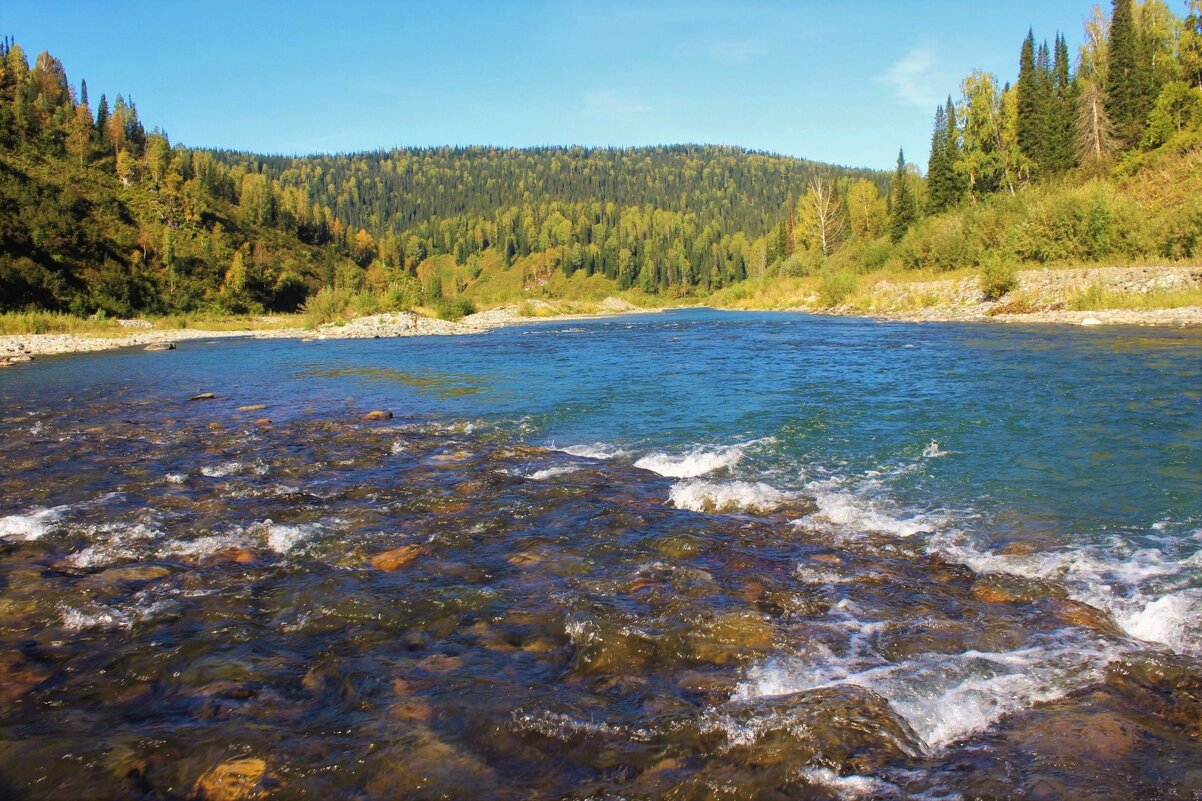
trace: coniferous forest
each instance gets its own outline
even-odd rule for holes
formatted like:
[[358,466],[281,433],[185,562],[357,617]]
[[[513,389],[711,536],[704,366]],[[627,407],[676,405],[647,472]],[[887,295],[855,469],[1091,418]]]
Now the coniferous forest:
[[936,110],[925,174],[900,152],[893,173],[841,167],[731,147],[683,145],[612,149],[447,147],[294,157],[186,148],[143,121],[132,98],[91,96],[86,81],[71,82],[61,61],[44,51],[31,60],[17,41],[5,40],[0,57],[0,310],[48,309],[86,315],[295,312],[323,288],[374,297],[363,309],[405,307],[458,296],[489,304],[584,290],[654,298],[737,299],[742,284],[811,275],[855,275],[877,271],[940,271],[1139,259],[1190,260],[1202,255],[1202,0],[1191,0],[1183,17],[1161,0],[1114,0],[1107,14],[1097,9],[1085,25],[1085,42],[1074,55],[1059,31],[1049,43],[1031,31],[1015,45],[1015,80],[974,71]]

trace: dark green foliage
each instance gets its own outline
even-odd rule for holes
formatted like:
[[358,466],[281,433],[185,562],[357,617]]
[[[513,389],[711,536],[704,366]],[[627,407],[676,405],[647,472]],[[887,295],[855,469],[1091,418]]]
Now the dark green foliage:
[[[312,202],[326,206],[351,229],[366,228],[383,242],[398,242],[410,270],[426,256],[451,254],[459,265],[491,248],[500,250],[505,266],[529,254],[563,248],[562,273],[600,274],[625,286],[686,291],[717,289],[745,278],[751,240],[768,234],[769,265],[792,254],[791,215],[798,190],[819,174],[855,179],[864,177],[884,187],[884,175],[877,171],[842,168],[730,147],[681,145],[634,148],[419,148],[368,153],[290,158],[227,152],[213,154],[226,167],[297,185]],[[773,215],[776,209],[783,209],[783,222]]]
[[297,234],[307,232],[311,243],[320,238],[309,228],[323,229],[329,212],[297,199],[285,186],[262,184],[258,204],[239,209],[234,189],[245,177],[205,154],[172,147],[164,134],[144,131],[134,104],[119,95],[111,111],[103,95],[94,121],[82,95],[77,104],[61,62],[42,52],[31,70],[19,45],[4,45],[0,55],[0,311],[40,308],[86,315],[99,311],[116,316],[198,310],[229,311],[296,310],[330,263],[346,257],[338,245],[320,248],[300,241]]
[[903,151],[899,150],[897,166],[890,189],[890,209],[889,230],[891,242],[899,243],[912,225],[918,220],[918,206],[910,175],[906,164]]
[[1142,138],[1144,121],[1150,105],[1147,101],[1148,83],[1143,47],[1134,20],[1132,0],[1114,0],[1110,30],[1106,95],[1106,111],[1115,125],[1119,140],[1126,146],[1134,146]]
[[946,106],[937,107],[927,177],[927,211],[932,214],[944,211],[959,203],[964,193],[961,176],[957,168],[960,152],[955,107],[949,96]]

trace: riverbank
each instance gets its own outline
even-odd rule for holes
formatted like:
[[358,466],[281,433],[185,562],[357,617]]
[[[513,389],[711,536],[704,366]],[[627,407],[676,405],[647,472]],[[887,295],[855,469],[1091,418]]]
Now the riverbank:
[[[877,281],[860,288],[846,303],[825,312],[849,316],[868,316],[910,322],[999,322],[1027,324],[1172,326],[1202,325],[1202,305],[1195,301],[1202,293],[1202,266],[1177,265],[1171,266],[1111,267],[1027,270],[1015,274],[1015,286],[998,300],[985,300],[977,276],[921,281]],[[807,305],[797,310],[816,311]]]
[[[999,300],[984,300],[976,274],[936,280],[864,280],[841,306],[821,307],[817,295],[798,296],[791,304],[739,304],[742,309],[782,310],[916,322],[984,322],[1029,324],[1160,326],[1202,326],[1202,304],[1181,304],[1202,292],[1202,266],[1179,265],[1028,270],[1017,272],[1014,288]],[[201,328],[163,329],[132,327],[114,335],[87,332],[0,335],[0,366],[38,356],[142,346],[164,348],[181,342],[241,337],[265,338],[340,339],[466,335],[486,332],[497,328],[552,319],[560,321],[662,311],[637,307],[626,301],[611,297],[600,303],[596,312],[559,314],[562,307],[543,301],[494,308],[452,322],[411,312],[383,313],[309,329],[298,326],[212,330]],[[731,308],[727,304],[714,303],[715,308]]]
[[522,316],[517,306],[506,306],[470,315],[457,322],[427,317],[409,311],[372,315],[341,323],[324,325],[313,329],[297,327],[273,328],[250,328],[229,330],[129,328],[127,333],[113,335],[78,333],[19,334],[0,336],[0,366],[25,361],[30,357],[81,352],[90,352],[140,346],[156,349],[167,349],[181,342],[244,337],[265,339],[294,338],[306,340],[385,338],[414,336],[444,336],[478,334],[498,328],[547,320],[571,320],[660,311],[656,309],[642,309],[615,298],[607,298],[596,313],[578,313],[539,317]]

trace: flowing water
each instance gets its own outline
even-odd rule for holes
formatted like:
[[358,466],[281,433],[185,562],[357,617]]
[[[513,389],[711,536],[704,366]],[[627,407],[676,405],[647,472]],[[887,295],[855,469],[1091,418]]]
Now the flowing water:
[[[528,325],[474,337],[191,343],[173,353],[130,351],[42,359],[0,375],[0,798],[706,799],[1202,798],[1202,332],[1177,330],[885,324],[864,320],[699,311]],[[391,420],[364,420],[371,409],[391,410]]]

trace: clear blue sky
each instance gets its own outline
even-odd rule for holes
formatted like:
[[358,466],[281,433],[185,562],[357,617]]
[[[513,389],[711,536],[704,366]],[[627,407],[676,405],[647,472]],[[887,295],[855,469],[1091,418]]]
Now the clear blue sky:
[[519,146],[546,144],[625,145],[689,142],[729,144],[851,165],[891,168],[899,146],[925,168],[933,108],[972,68],[996,72],[1003,81],[1014,80],[1020,43],[1030,25],[1041,40],[1063,29],[1075,54],[1092,0],[810,2],[806,1],[592,2],[517,0],[486,2],[327,2],[51,0],[0,0],[0,26],[33,55],[44,48],[63,60],[73,84],[85,77],[94,106],[101,93],[133,96],[145,125],[163,127],[177,143],[278,153],[350,151],[405,145],[476,144]]

